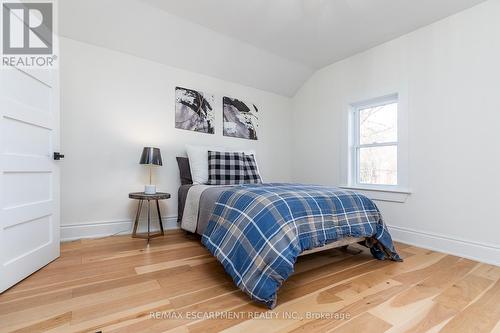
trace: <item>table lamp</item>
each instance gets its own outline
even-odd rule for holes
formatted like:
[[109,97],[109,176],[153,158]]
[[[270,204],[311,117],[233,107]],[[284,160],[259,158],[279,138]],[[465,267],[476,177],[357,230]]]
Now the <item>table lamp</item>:
[[151,147],[144,147],[140,160],[140,165],[149,165],[149,185],[145,185],[144,194],[156,194],[156,185],[152,185],[152,166],[154,165],[158,166],[162,166],[162,159],[161,154],[159,148]]

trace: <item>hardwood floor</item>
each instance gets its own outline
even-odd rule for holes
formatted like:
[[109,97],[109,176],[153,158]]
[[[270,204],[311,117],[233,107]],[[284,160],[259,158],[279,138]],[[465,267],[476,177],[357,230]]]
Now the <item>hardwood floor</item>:
[[300,257],[296,267],[296,272],[282,287],[278,296],[278,306],[273,312],[251,301],[248,297],[237,289],[219,264],[194,237],[189,237],[180,231],[171,231],[164,237],[153,240],[148,248],[143,240],[120,237],[78,241],[63,244],[61,257],[0,296],[0,332],[215,332],[223,330],[230,332],[358,332],[500,332],[500,268],[403,244],[396,244],[405,261],[401,263],[374,260],[367,250],[353,251],[362,248],[352,247],[347,253],[340,250],[331,250]]

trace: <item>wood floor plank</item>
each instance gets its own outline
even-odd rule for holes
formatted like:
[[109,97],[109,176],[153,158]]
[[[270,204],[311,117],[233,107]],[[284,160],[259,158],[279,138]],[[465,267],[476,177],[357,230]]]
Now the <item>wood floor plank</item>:
[[[363,283],[364,275],[358,270],[373,262],[369,258],[365,257],[365,263],[353,265],[346,269],[332,270],[326,277],[332,275],[328,279],[322,274],[314,280],[315,275],[312,270],[307,273],[295,275],[295,277],[298,281],[294,284],[285,284],[279,295],[280,306],[278,304],[277,310],[282,312],[287,311],[305,311],[295,303],[303,302],[308,310],[312,310],[312,306],[319,305],[318,310],[322,309],[329,312],[339,309],[350,302],[354,302],[359,300],[363,297],[394,286],[398,282],[387,280],[375,286]],[[386,278],[396,274],[400,274],[409,271],[413,266],[420,267],[433,264],[436,265],[436,261],[444,256],[443,253],[433,257],[426,254],[420,259],[412,258],[412,261],[408,261],[404,263],[389,263],[389,266],[377,266],[374,272],[378,272],[382,276],[382,272],[387,272]],[[242,329],[241,324],[244,320],[237,319],[220,322],[203,322],[190,325],[190,332],[216,332],[221,328],[227,329],[231,327],[236,331]],[[235,309],[236,312],[266,312],[266,308],[260,308],[252,304]],[[347,297],[349,302],[338,302],[338,295],[351,290],[351,285],[358,286],[351,296]],[[271,324],[265,323],[275,327],[279,327],[283,325],[284,319]],[[294,321],[293,324],[302,323],[306,320]],[[357,270],[357,274],[350,274],[351,270]],[[301,299],[304,297],[312,299],[312,301]],[[397,266],[400,269],[390,269]],[[305,326],[306,330],[311,328],[309,326]],[[286,332],[288,329],[285,329],[279,332]],[[365,272],[371,272],[370,268]],[[303,277],[304,283],[300,283]],[[346,282],[343,284],[337,284],[341,282]],[[333,285],[333,287],[327,287]]]
[[478,263],[467,259],[463,259],[450,267],[441,267],[439,270],[439,274],[433,274],[423,281],[423,282],[416,285],[407,291],[399,295],[391,302],[391,306],[400,307],[438,294],[447,287],[453,283],[453,282],[462,277],[473,269]]
[[479,333],[492,331],[500,320],[500,308],[499,304],[500,300],[500,280],[497,280],[495,284],[482,295],[478,300],[467,307],[449,321],[440,332],[446,333],[451,332],[475,332]]
[[84,307],[73,311],[72,315],[71,324],[76,324],[111,314],[120,312],[131,308],[135,308],[140,306],[158,302],[169,298],[169,291],[161,289],[159,290],[155,290],[144,292],[139,294],[124,298],[117,299],[109,301],[104,301],[98,304]]
[[472,273],[472,274],[486,278],[495,281],[499,279],[500,279],[500,267],[482,263],[478,265],[478,266]]
[[88,306],[99,304],[106,300],[121,299],[129,296],[141,294],[143,292],[153,290],[158,290],[161,288],[157,281],[152,280],[138,284],[133,287],[128,286],[124,287],[114,288],[79,297],[74,297],[68,300],[51,304],[47,306],[43,305],[25,309],[11,313],[5,314],[0,314],[0,330],[10,326],[26,326],[25,324],[39,320],[40,321],[46,318],[60,315],[67,312],[70,309],[74,310]]
[[59,327],[70,322],[72,317],[72,312],[65,312],[63,314],[37,322],[37,323],[12,331],[14,333],[32,333],[45,332],[54,328]]
[[18,299],[14,298],[7,302],[0,303],[0,314],[7,314],[39,306],[49,306],[54,303],[68,300],[72,298],[72,290],[63,290],[51,293],[47,295],[41,295],[28,298],[24,298]]
[[92,254],[85,254],[81,256],[83,263],[87,263],[101,261],[106,261],[113,260],[119,258],[129,257],[139,255],[144,255],[162,252],[173,251],[183,248],[198,247],[199,245],[197,242],[193,241],[191,242],[177,242],[179,243],[161,245],[144,248],[144,246],[139,244],[133,249],[118,250],[106,251],[108,252],[101,251],[97,251]]
[[[284,284],[278,294],[278,306],[272,311],[253,301],[236,287],[224,269],[199,242],[198,238],[179,231],[169,231],[165,236],[153,240],[148,247],[144,241],[124,236],[81,240],[62,244],[61,257],[0,296],[0,332],[51,332],[55,333],[90,332],[218,332],[222,330],[229,332],[350,332],[354,331],[381,332],[433,332],[500,331],[500,285],[500,268],[404,244],[395,243],[405,261],[401,263],[374,260],[367,249],[356,245],[349,251],[334,249],[305,256],[298,259],[294,273]],[[237,318],[230,317],[216,319],[192,316],[197,313],[244,314]],[[348,317],[337,319],[308,316],[312,314],[340,314]],[[167,316],[161,319],[153,316],[158,313]],[[285,317],[285,313],[296,314],[294,318]]]
[[492,333],[500,333],[500,320],[499,320],[496,326],[493,328]]
[[[54,279],[45,284],[41,284],[32,288],[25,288],[21,290],[16,290],[14,291],[9,289],[6,293],[2,294],[0,298],[0,304],[6,302],[23,298],[27,298],[41,295],[82,286],[90,285],[94,283],[100,283],[113,280],[122,277],[131,276],[136,274],[133,266],[131,267],[123,272],[122,270],[116,271],[109,271],[102,274],[97,274],[91,277],[86,277],[79,279]],[[36,273],[30,277],[37,277]],[[22,285],[25,282],[23,281],[18,285]]]
[[365,313],[352,320],[336,329],[329,331],[330,332],[341,333],[364,332],[377,333],[381,333],[385,332],[393,326],[385,321],[368,313]]
[[170,311],[172,308],[167,298],[156,302],[143,305],[136,307],[131,307],[123,311],[101,316],[97,318],[88,320],[70,325],[62,326],[50,331],[52,333],[86,333],[90,332],[103,331],[103,328],[125,322],[129,322],[139,318],[141,320],[149,316],[150,312],[161,311]]
[[204,248],[199,246],[194,248],[183,248],[173,251],[162,252],[154,255],[146,253],[124,258],[120,258],[110,261],[102,261],[80,264],[78,270],[63,268],[48,270],[41,270],[36,280],[25,281],[32,285],[38,285],[50,282],[58,276],[63,275],[68,279],[80,279],[83,277],[87,277],[104,273],[113,270],[127,270],[132,266],[134,267],[148,265],[164,262],[192,257],[206,254],[209,252]]
[[[407,265],[406,269],[397,269],[392,271],[393,274],[401,273],[398,275],[392,276],[388,273],[395,283],[388,291],[364,298],[342,309],[342,311],[348,312],[353,316],[358,315],[364,311],[369,311],[381,304],[386,303],[394,297],[395,297],[410,289],[415,284],[427,278],[434,273],[435,274],[439,274],[439,267],[442,267],[444,258],[436,262],[434,258],[430,258],[427,252],[422,251],[419,255],[429,260],[427,267],[418,270],[417,278],[412,280],[406,278],[411,264],[409,261],[403,264]],[[306,322],[296,329],[296,331],[308,331],[319,332],[334,328],[340,324],[339,322],[332,322],[328,320],[314,320],[316,321]],[[340,292],[338,295],[347,299],[356,299],[356,292],[350,288],[345,292]],[[406,282],[405,283],[398,285],[400,279]],[[418,263],[417,257],[413,260]],[[424,271],[429,274],[421,274]],[[415,267],[421,267],[419,264]],[[378,317],[384,317],[382,314]],[[390,280],[386,282],[390,284]]]
[[176,267],[183,266],[187,266],[192,267],[209,262],[212,262],[216,260],[215,258],[207,254],[203,254],[203,255],[186,258],[182,259],[163,262],[150,265],[141,266],[135,267],[136,274],[144,274]]
[[[402,292],[392,299],[374,308],[369,312],[396,326],[401,326],[413,319],[417,320],[421,317],[424,318],[426,312],[430,311],[433,305],[433,298],[461,279],[477,265],[477,263],[464,259],[460,259],[456,262],[448,262],[444,265],[436,266],[433,272],[422,280],[414,283],[410,288]],[[395,276],[395,281],[402,280]]]
[[440,294],[430,301],[428,307],[423,314],[423,316],[419,316],[414,310],[412,316],[407,316],[408,320],[399,327],[406,332],[424,332],[445,323],[450,319],[455,316],[492,285],[494,281],[471,274],[461,280],[455,283],[446,289]]

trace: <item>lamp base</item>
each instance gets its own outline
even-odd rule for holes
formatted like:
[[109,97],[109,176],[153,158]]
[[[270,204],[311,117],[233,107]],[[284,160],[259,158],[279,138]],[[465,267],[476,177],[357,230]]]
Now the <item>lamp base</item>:
[[147,194],[156,194],[156,185],[145,185],[144,193]]

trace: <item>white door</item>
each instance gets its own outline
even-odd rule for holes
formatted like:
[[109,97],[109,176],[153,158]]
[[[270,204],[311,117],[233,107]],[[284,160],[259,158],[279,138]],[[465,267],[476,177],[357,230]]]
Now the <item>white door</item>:
[[57,73],[53,71],[25,71],[18,69],[0,69],[0,293],[7,289],[55,259],[59,256],[59,208],[59,162],[53,160],[53,153],[59,149],[59,110]]

